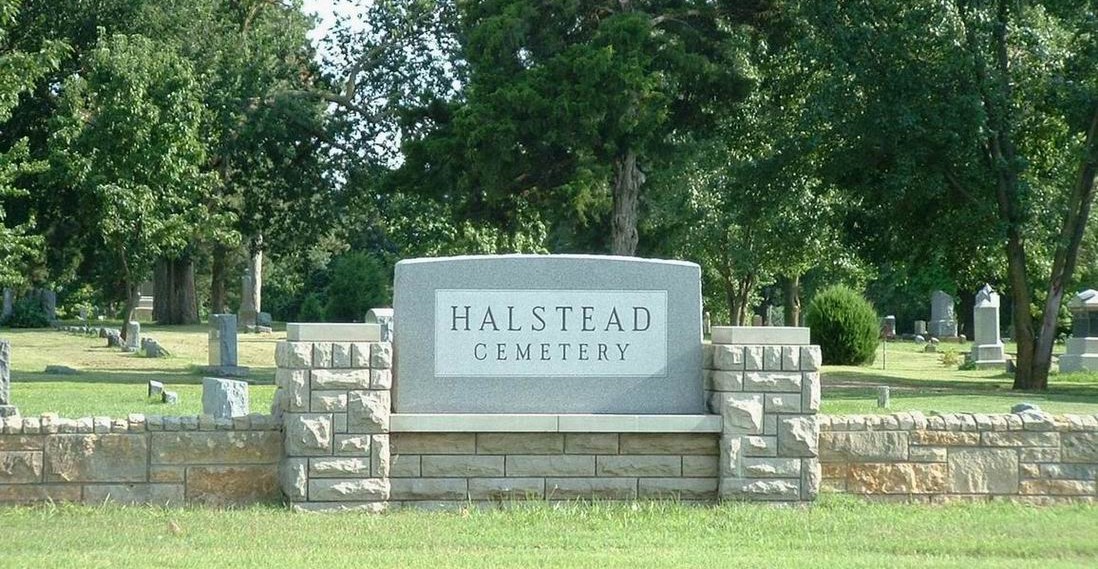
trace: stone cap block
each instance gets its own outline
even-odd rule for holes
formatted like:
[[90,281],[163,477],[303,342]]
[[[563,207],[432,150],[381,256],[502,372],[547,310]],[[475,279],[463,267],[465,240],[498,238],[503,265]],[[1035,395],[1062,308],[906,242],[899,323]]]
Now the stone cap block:
[[810,345],[810,330],[806,327],[783,327],[761,326],[755,327],[715,326],[711,329],[711,344],[761,345]]
[[390,432],[506,432],[633,433],[720,433],[722,428],[722,419],[720,415],[699,414],[692,415],[566,414],[392,414],[390,426]]
[[287,331],[287,341],[325,341],[360,342],[381,341],[381,336],[380,326],[376,324],[351,323],[288,323],[286,327]]

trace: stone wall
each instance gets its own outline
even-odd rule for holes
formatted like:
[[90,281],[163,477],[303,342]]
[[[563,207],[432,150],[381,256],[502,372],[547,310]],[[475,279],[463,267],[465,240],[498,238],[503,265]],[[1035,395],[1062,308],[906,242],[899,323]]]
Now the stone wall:
[[723,431],[720,446],[720,499],[783,501],[812,501],[818,493],[820,468],[817,458],[818,431],[816,417],[820,402],[820,347],[808,345],[808,330],[804,328],[715,328],[712,345],[705,345],[703,365],[705,387],[710,411],[722,415]]
[[159,417],[134,414],[125,419],[96,418],[65,419],[52,415],[4,418],[0,424],[0,503],[26,503],[40,501],[146,503],[172,505],[187,503],[222,505],[278,501],[277,466],[281,452],[281,435],[273,417],[261,415],[215,420],[209,417]]
[[1098,415],[1051,415],[1029,412],[1020,414],[956,414],[927,417],[920,413],[902,413],[874,416],[820,416],[820,454],[824,491],[856,494],[875,499],[928,502],[1005,499],[1038,503],[1066,501],[1095,502],[1098,473]]
[[719,434],[713,433],[396,433],[392,435],[391,498],[392,504],[426,506],[468,501],[485,502],[535,499],[552,501],[584,499],[597,500],[669,499],[711,502],[716,501],[718,487],[717,466]]

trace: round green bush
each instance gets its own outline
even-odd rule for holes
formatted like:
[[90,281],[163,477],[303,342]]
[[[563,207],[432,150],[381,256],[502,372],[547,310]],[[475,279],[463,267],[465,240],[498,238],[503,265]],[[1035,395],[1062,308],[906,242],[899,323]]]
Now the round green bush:
[[837,285],[824,290],[815,295],[806,312],[806,323],[811,331],[811,342],[821,347],[823,363],[837,365],[860,365],[873,363],[879,340],[879,323],[877,314],[872,305],[857,292],[845,286]]

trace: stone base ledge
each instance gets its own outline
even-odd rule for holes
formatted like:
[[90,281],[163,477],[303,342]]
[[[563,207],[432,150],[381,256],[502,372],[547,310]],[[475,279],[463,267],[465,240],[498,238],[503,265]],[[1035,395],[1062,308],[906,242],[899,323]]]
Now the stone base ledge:
[[581,433],[720,433],[722,428],[722,419],[720,415],[608,415],[572,414],[392,414],[390,432],[535,432],[552,433],[556,432]]
[[806,327],[793,327],[761,326],[756,327],[722,326],[712,326],[710,335],[712,344],[761,345],[810,345],[810,329]]

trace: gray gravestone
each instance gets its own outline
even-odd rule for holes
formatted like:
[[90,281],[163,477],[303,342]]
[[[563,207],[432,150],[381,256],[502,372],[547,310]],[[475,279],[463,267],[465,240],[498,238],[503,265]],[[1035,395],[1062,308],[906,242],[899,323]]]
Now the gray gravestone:
[[991,287],[988,283],[977,293],[973,310],[974,324],[974,345],[967,359],[978,367],[1005,367],[1006,363],[1003,344],[1000,337],[1000,297]]
[[700,268],[693,263],[620,257],[576,255],[507,255],[405,260],[396,265],[394,305],[397,378],[393,406],[398,413],[557,413],[703,414],[704,410],[701,375],[701,301]]
[[139,322],[133,321],[127,322],[127,334],[125,340],[124,350],[128,352],[134,352],[138,351],[141,345],[140,338],[141,340],[140,327]]
[[1098,291],[1088,289],[1076,295],[1068,304],[1068,308],[1072,316],[1072,337],[1068,339],[1065,352],[1059,359],[1059,368],[1060,372],[1086,371],[1098,371]]
[[932,292],[931,303],[931,320],[929,323],[929,334],[934,337],[943,338],[953,338],[957,336],[957,328],[956,319],[954,313],[954,299],[948,294],[940,290]]
[[203,379],[203,393],[202,397],[203,413],[218,418],[228,418],[244,416],[249,413],[248,383],[241,381],[208,377]]
[[2,311],[0,311],[0,322],[10,317],[13,311],[14,294],[11,288],[3,288],[3,300]]
[[52,322],[56,320],[56,293],[50,289],[42,289],[40,299],[41,297],[42,307],[47,316],[49,321]]
[[927,321],[921,320],[916,320],[914,323],[914,334],[924,336],[928,335]]
[[240,309],[238,311],[238,325],[246,330],[248,326],[256,326],[258,314],[254,301],[254,283],[251,275],[244,275],[242,278],[242,293]]
[[364,320],[365,323],[378,324],[380,328],[382,341],[392,341],[393,323],[393,308],[375,308],[368,311]]
[[237,336],[238,324],[237,316],[233,314],[212,314],[209,319],[210,327],[208,334],[208,366],[203,368],[203,373],[234,377],[246,376],[249,372],[249,368],[238,365],[238,340]]
[[892,315],[888,315],[881,320],[881,336],[887,339],[894,339],[896,336],[896,317]]
[[11,351],[10,342],[6,340],[0,340],[0,406],[5,405],[10,405],[10,361]]

